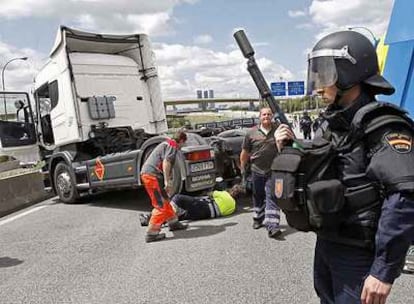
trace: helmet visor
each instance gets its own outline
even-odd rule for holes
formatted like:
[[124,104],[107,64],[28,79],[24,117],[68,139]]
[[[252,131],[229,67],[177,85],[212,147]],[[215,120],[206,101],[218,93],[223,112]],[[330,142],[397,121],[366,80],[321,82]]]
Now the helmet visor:
[[320,57],[316,57],[308,59],[308,69],[307,90],[307,94],[310,95],[316,94],[316,90],[334,85],[337,81],[338,78],[334,58],[329,56],[324,56]]

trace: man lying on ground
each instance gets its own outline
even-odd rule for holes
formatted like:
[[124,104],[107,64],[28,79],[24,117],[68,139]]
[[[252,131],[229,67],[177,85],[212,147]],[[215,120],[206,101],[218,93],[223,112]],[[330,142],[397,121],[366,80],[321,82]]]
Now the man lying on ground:
[[[181,194],[175,194],[171,200],[171,204],[179,218],[179,220],[197,220],[221,217],[233,214],[236,209],[236,201],[244,191],[243,187],[237,184],[227,191],[214,191],[205,196],[192,196]],[[139,216],[141,225],[143,226],[147,226],[152,213],[141,213]]]

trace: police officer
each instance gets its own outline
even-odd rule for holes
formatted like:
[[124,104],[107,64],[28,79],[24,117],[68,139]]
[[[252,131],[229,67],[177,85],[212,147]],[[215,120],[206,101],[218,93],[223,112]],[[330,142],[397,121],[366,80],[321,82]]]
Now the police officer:
[[311,139],[311,132],[312,120],[309,115],[307,111],[304,111],[303,114],[302,118],[301,118],[299,123],[301,131],[303,132],[304,139]]
[[[328,107],[324,115],[325,120],[315,136],[327,139],[337,147],[334,165],[337,178],[344,187],[345,201],[342,212],[342,219],[334,231],[317,230],[317,238],[314,261],[314,287],[322,303],[385,303],[395,279],[400,275],[405,255],[414,234],[414,175],[413,122],[397,107],[375,101],[375,94],[392,94],[394,89],[378,72],[377,56],[374,48],[366,37],[354,31],[341,31],[329,35],[321,39],[314,47],[308,57],[308,87],[319,94]],[[278,129],[275,134],[277,146],[280,150],[288,140],[292,138],[286,125]]]

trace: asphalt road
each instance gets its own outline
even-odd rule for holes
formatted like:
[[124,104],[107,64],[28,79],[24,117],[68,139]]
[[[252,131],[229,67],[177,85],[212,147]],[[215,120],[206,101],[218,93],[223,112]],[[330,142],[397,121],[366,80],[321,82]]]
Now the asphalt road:
[[[318,303],[312,284],[312,265],[314,234],[300,233],[288,228],[282,221],[285,232],[283,240],[268,239],[265,229],[255,230],[251,229],[251,216],[248,200],[241,205],[234,216],[219,219],[191,222],[189,231],[167,232],[168,238],[162,242],[146,244],[144,240],[145,229],[139,225],[138,213],[149,210],[149,203],[142,190],[111,193],[94,197],[89,202],[73,205],[65,205],[53,199],[0,219],[0,304],[33,303],[74,303],[79,304],[100,303],[250,303]],[[388,303],[402,304],[413,303],[414,276],[402,275],[395,285]]]

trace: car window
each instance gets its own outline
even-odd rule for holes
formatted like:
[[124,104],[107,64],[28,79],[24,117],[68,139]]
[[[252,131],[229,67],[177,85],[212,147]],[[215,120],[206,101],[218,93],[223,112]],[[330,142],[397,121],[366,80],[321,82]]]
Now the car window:
[[241,129],[233,129],[231,130],[227,130],[222,132],[218,134],[218,136],[223,138],[236,137],[244,137],[246,133],[245,130]]
[[185,144],[185,146],[192,146],[203,145],[207,145],[207,141],[205,139],[198,135],[193,133],[186,133],[187,135],[187,140]]

